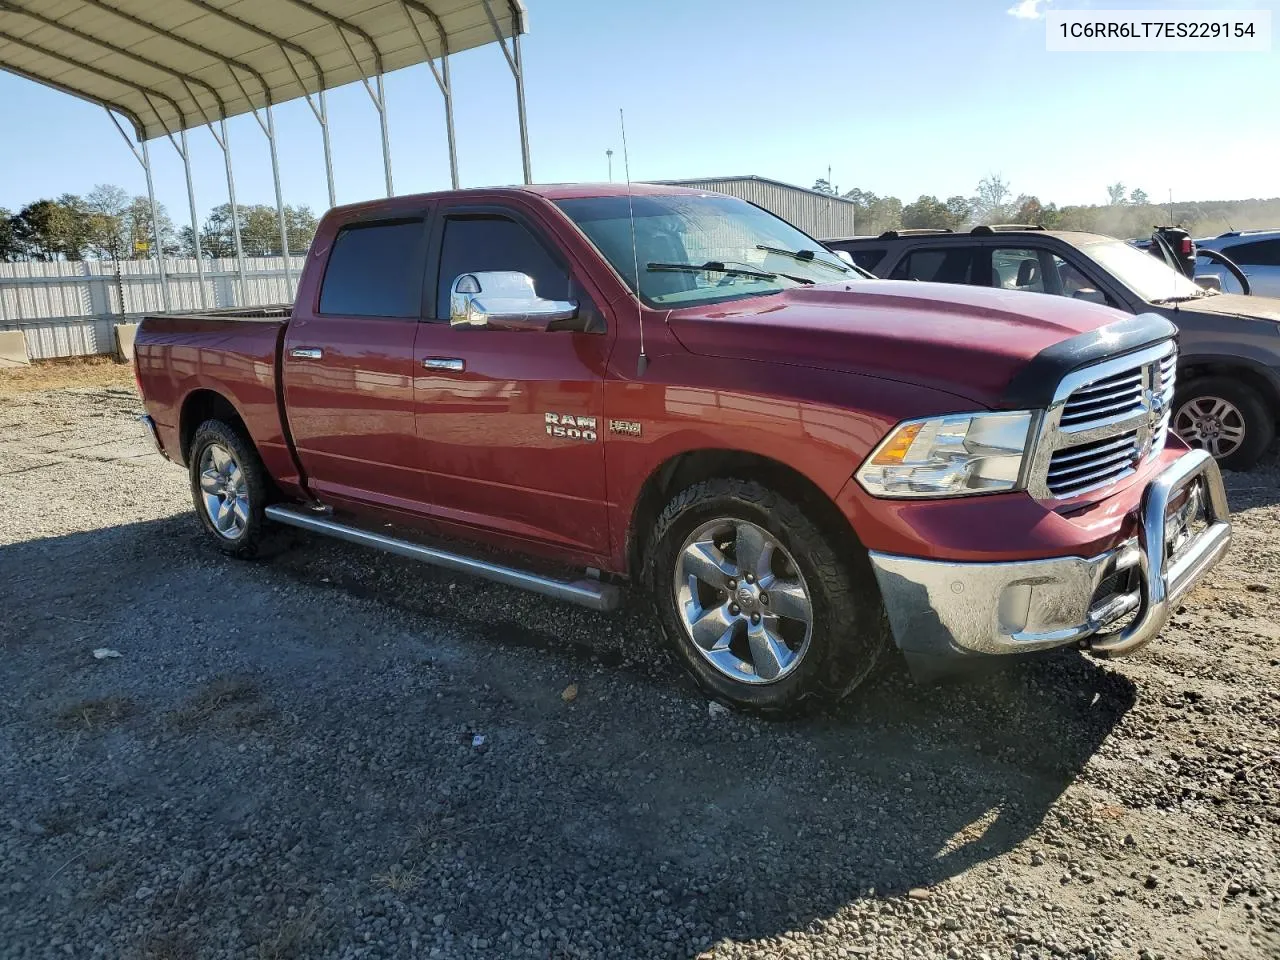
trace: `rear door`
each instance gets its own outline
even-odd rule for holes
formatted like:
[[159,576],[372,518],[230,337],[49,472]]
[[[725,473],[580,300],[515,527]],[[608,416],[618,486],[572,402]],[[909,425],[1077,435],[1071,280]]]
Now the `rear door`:
[[285,406],[292,437],[311,490],[324,501],[340,505],[373,505],[420,514],[426,498],[416,428],[414,390],[414,344],[421,312],[427,236],[425,215],[343,225],[333,240],[317,296],[312,304],[298,304],[287,332],[283,358]]
[[[440,519],[520,541],[535,542],[600,557],[609,552],[605,499],[603,382],[614,331],[546,228],[512,209],[455,202],[440,205],[433,220],[427,312],[418,337],[415,360],[417,425],[435,513]],[[453,327],[450,323],[450,289],[457,276],[488,271],[517,271],[532,277],[538,297],[579,302],[579,316],[543,332]]]
[[1271,297],[1280,297],[1280,238],[1243,242],[1226,248],[1222,251],[1239,266],[1249,279],[1253,294]]

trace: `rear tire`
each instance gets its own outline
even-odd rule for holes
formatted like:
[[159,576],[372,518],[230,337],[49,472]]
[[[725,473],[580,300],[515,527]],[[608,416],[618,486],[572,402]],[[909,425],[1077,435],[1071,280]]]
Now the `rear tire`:
[[734,479],[711,479],[694,484],[676,495],[657,518],[644,573],[667,642],[706,696],[735,709],[771,718],[795,716],[842,699],[870,674],[888,643],[888,626],[870,563],[859,545],[835,544],[798,505],[757,482]]
[[220,420],[207,420],[196,429],[188,454],[191,491],[197,516],[220,550],[229,555],[241,558],[251,558],[257,554],[265,534],[266,520],[263,512],[268,500],[269,485],[267,475],[255,448],[241,429]]
[[1237,379],[1224,376],[1212,376],[1191,381],[1177,391],[1171,423],[1172,429],[1191,447],[1208,451],[1224,469],[1243,471],[1252,468],[1274,440],[1276,427],[1271,409],[1257,392]]

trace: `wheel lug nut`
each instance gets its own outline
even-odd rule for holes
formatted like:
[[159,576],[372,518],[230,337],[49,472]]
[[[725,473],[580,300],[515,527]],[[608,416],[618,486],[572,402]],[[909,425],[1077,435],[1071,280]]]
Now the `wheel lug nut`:
[[734,579],[729,579],[728,583],[728,587],[730,590],[735,589],[737,585],[737,581]]
[[740,614],[740,607],[736,604],[732,604],[729,609],[731,614],[735,616]]
[[751,573],[747,573],[745,577],[747,583],[754,583],[754,577]]
[[751,622],[754,624],[758,624],[760,621],[760,616],[757,612],[751,615]]

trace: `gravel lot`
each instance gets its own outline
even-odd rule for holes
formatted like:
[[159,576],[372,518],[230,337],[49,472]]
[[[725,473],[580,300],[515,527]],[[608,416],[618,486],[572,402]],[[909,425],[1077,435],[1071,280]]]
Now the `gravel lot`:
[[1230,558],[1187,602],[1164,637],[1136,659],[1106,665],[1072,653],[1044,658],[961,683],[918,688],[893,664],[838,713],[784,726],[710,712],[660,652],[643,605],[607,617],[298,533],[260,563],[226,561],[205,542],[191,513],[184,473],[152,453],[133,417],[139,407],[129,385],[9,393],[0,402],[0,952],[8,957],[717,957],[1280,957],[1280,457],[1228,481],[1238,534]]

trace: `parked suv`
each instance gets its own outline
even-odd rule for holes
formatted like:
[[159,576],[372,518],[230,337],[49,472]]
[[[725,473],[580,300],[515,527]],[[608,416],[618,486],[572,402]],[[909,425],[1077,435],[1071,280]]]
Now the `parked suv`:
[[[1195,240],[1196,248],[1221,252],[1238,265],[1248,278],[1254,295],[1269,297],[1280,297],[1280,228],[1269,230],[1234,231],[1211,238]],[[1224,267],[1206,261],[1197,266],[1197,273],[1212,273],[1220,276],[1225,289],[1232,289],[1234,279]]]
[[962,284],[1014,291],[1052,294],[1112,306],[1132,314],[1156,313],[1174,322],[1179,330],[1179,389],[1174,401],[1173,428],[1190,446],[1207,450],[1226,468],[1249,469],[1274,440],[1280,400],[1280,300],[1207,291],[1160,260],[1123,241],[1096,234],[1049,230],[1025,225],[980,226],[963,233],[934,229],[888,231],[878,236],[825,240],[829,249],[846,251],[857,264],[884,278]]

